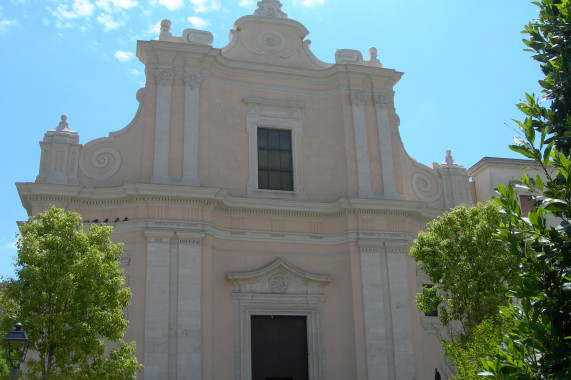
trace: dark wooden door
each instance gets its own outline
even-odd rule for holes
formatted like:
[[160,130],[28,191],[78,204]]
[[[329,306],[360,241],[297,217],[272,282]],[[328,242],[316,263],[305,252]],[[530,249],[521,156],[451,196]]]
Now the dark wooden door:
[[308,357],[306,316],[251,316],[251,338],[252,370],[252,380],[308,380]]

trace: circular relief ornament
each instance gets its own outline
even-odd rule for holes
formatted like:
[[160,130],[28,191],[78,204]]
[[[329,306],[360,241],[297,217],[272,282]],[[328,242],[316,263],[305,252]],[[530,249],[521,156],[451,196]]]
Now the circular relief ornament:
[[269,283],[271,290],[275,293],[284,293],[288,290],[288,284],[287,277],[280,273],[274,275],[270,278]]
[[280,52],[284,49],[285,44],[284,40],[280,33],[273,31],[266,31],[261,33],[260,34],[258,40],[259,45],[264,52],[265,53],[275,54]]

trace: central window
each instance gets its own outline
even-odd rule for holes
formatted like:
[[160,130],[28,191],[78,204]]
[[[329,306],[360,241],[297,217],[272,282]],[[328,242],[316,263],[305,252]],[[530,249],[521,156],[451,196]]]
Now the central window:
[[302,109],[306,106],[303,102],[291,100],[282,100],[253,97],[244,97],[243,101],[246,105],[246,128],[248,135],[248,174],[246,191],[249,197],[272,199],[301,200],[305,199],[302,170],[302,148],[303,128],[301,120]]
[[291,130],[275,129],[257,127],[257,133],[258,155],[258,189],[290,191],[294,191],[293,178],[292,145]]

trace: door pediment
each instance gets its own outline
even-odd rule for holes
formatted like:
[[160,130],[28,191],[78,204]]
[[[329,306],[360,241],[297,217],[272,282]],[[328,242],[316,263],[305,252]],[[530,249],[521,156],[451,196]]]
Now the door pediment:
[[278,258],[268,265],[253,271],[243,272],[229,272],[226,277],[234,284],[235,289],[235,293],[279,294],[321,294],[323,285],[331,281],[330,275],[317,274],[305,271],[291,264],[282,258]]

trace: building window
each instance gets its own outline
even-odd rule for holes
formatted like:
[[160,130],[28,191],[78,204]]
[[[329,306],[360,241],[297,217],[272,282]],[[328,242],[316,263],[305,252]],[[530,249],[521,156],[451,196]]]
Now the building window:
[[305,193],[302,172],[302,145],[303,129],[301,121],[301,111],[304,106],[304,102],[246,97],[242,101],[247,105],[246,112],[246,127],[248,135],[248,155],[249,163],[247,185],[247,196],[271,199],[305,200]]
[[[438,310],[436,307],[436,309],[430,312],[426,312],[423,314],[427,317],[438,317]],[[422,284],[423,288],[428,288],[426,289],[432,288],[435,286],[432,284]]]
[[291,130],[287,130],[263,128],[257,128],[258,157],[258,189],[293,191],[293,172],[292,153]]

